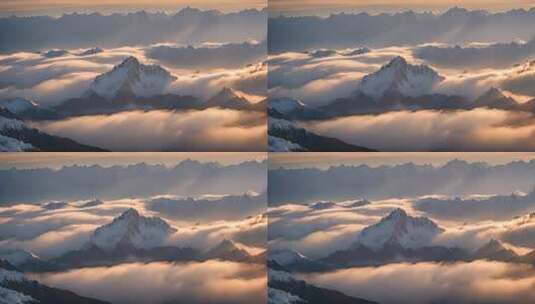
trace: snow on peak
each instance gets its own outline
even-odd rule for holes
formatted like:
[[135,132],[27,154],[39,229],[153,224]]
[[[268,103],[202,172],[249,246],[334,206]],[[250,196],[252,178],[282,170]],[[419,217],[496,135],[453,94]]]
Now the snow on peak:
[[505,260],[512,259],[518,255],[512,250],[503,245],[499,240],[493,238],[480,248],[475,251],[474,255],[478,258],[485,258]]
[[7,100],[1,103],[0,106],[15,114],[21,113],[32,108],[37,107],[37,105],[35,102],[22,98],[17,97],[17,98]]
[[274,129],[287,130],[294,129],[294,128],[291,122],[287,120],[275,118],[270,117],[268,121],[269,129]]
[[275,304],[287,304],[304,303],[304,301],[299,297],[285,291],[269,287],[268,290],[268,303]]
[[163,68],[157,65],[145,65],[140,63],[137,58],[130,56],[110,71],[96,77],[90,87],[90,91],[102,97],[110,99],[120,95],[144,97],[149,97],[163,93],[176,78]]
[[[305,149],[298,144],[292,142],[282,138],[274,136],[269,135],[268,138],[269,151],[272,152],[283,152],[300,151],[304,151]],[[272,119],[271,117],[270,120]]]
[[337,204],[333,202],[329,201],[322,201],[318,202],[312,203],[308,205],[309,208],[315,210],[321,210],[333,208],[337,206]]
[[9,118],[2,116],[0,116],[0,130],[18,130],[26,128],[24,122],[18,119]]
[[227,87],[223,87],[223,89],[217,94],[213,97],[215,98],[219,97],[220,98],[228,99],[232,98],[236,98],[240,97],[237,92],[237,91],[231,88]]
[[282,114],[286,114],[291,112],[295,110],[301,109],[305,107],[305,104],[303,103],[299,100],[291,98],[287,98],[283,97],[284,98],[276,98],[270,99],[269,103],[268,105],[269,109],[273,109]]
[[268,281],[279,282],[290,282],[295,281],[293,277],[292,277],[290,273],[283,271],[268,269]]
[[81,56],[83,56],[94,55],[103,52],[103,50],[102,49],[98,47],[93,47],[95,48],[88,49],[84,51],[77,55]]
[[283,266],[287,265],[304,260],[308,260],[308,258],[300,253],[292,250],[286,249],[276,249],[271,251],[270,251],[268,256],[269,260],[273,261]]
[[227,239],[223,239],[221,242],[214,247],[208,250],[209,254],[217,256],[232,252],[237,250],[241,250],[236,244],[234,241]]
[[336,55],[337,53],[337,51],[329,49],[318,49],[320,50],[316,50],[309,53],[310,56],[316,58],[330,57]]
[[11,264],[15,266],[18,266],[30,261],[35,260],[40,260],[40,258],[36,255],[31,252],[25,250],[19,249],[8,249],[0,251],[0,259],[6,260],[7,261]]
[[477,106],[503,107],[514,106],[517,104],[516,100],[511,97],[506,95],[503,91],[496,87],[492,87],[482,95],[475,100],[474,104]]
[[119,245],[126,245],[144,249],[156,247],[162,244],[168,236],[177,231],[159,217],[145,217],[139,214],[136,209],[130,208],[123,213],[118,217],[114,218],[112,222],[100,227],[96,229],[91,238],[91,243],[102,249],[111,250],[115,248]]
[[50,50],[42,54],[42,56],[48,58],[52,58],[61,57],[69,54],[70,53],[66,50]]
[[498,88],[494,87],[492,87],[482,95],[488,98],[504,98],[506,97],[504,93]]
[[402,208],[397,208],[388,215],[382,218],[381,221],[362,230],[358,237],[358,242],[366,247],[374,249],[379,249],[388,243],[393,243],[398,244],[406,248],[415,248],[427,245],[431,243],[432,239],[444,230],[437,226],[434,222],[427,218],[423,217],[415,217],[409,216]]
[[240,92],[231,88],[225,87],[214,96],[210,98],[207,102],[208,105],[213,106],[224,106],[228,107],[237,106],[245,106],[250,104],[247,98]]
[[502,243],[498,240],[494,238],[493,238],[482,247],[490,251],[493,251],[504,250],[505,248]]
[[0,286],[0,304],[19,304],[34,303],[38,303],[38,301],[37,301],[30,296],[24,294],[20,292],[10,289],[5,288]]
[[31,144],[26,143],[14,138],[1,135],[0,136],[0,152],[22,152],[27,151],[35,149],[34,148]]
[[359,89],[366,95],[376,98],[380,98],[387,94],[399,94],[412,97],[419,96],[430,93],[434,86],[445,79],[431,68],[425,65],[415,65],[409,64],[402,56],[397,56],[387,64],[383,66],[377,71],[364,77],[361,82]]
[[0,285],[5,282],[20,282],[26,280],[24,274],[18,271],[3,269],[5,268],[0,268]]
[[210,250],[212,251],[223,252],[227,252],[232,251],[238,249],[234,242],[231,240],[227,239],[223,239],[220,243]]

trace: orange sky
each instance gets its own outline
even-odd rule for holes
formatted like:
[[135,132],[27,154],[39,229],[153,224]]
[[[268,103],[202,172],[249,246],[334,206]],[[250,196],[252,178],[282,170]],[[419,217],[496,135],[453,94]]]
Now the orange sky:
[[223,11],[237,11],[249,8],[255,8],[260,9],[267,6],[267,0],[169,0],[100,0],[96,1],[80,0],[0,0],[0,12],[20,14],[27,14],[43,12],[45,13],[60,14],[63,12],[82,11],[102,11],[133,10],[158,10],[173,11],[188,6],[204,9],[217,9]]
[[274,168],[284,167],[291,168],[314,167],[326,168],[330,166],[335,166],[343,164],[350,165],[359,165],[364,164],[372,166],[390,165],[401,164],[411,162],[417,164],[431,164],[437,166],[443,165],[449,161],[455,159],[464,160],[468,162],[485,162],[494,165],[507,163],[520,160],[527,161],[535,159],[535,153],[529,152],[524,153],[492,152],[477,153],[467,152],[437,152],[433,153],[421,152],[405,152],[401,153],[395,152],[367,153],[339,153],[335,152],[331,153],[270,153],[269,158],[269,167]]
[[465,1],[443,0],[434,0],[432,1],[424,0],[331,0],[327,1],[323,0],[269,0],[269,8],[274,11],[295,12],[307,12],[320,11],[324,12],[333,11],[356,10],[385,11],[394,11],[411,9],[416,10],[426,10],[441,11],[454,6],[463,7],[469,9],[484,9],[494,11],[508,10],[514,8],[528,8],[535,7],[535,0],[477,0]]
[[58,169],[63,166],[82,165],[93,165],[97,164],[103,166],[124,165],[137,164],[143,162],[149,164],[161,164],[173,166],[185,159],[191,159],[203,162],[217,162],[224,165],[236,164],[251,160],[260,161],[264,161],[268,153],[260,152],[197,152],[193,153],[183,152],[170,153],[166,152],[151,152],[129,153],[114,152],[110,153],[78,153],[74,152],[46,153],[37,152],[35,153],[5,153],[0,153],[0,170],[14,167],[17,168],[41,168],[46,167]]

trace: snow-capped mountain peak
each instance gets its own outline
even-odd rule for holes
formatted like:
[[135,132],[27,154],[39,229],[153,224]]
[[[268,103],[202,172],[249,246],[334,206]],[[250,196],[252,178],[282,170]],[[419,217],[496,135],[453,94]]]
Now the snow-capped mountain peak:
[[517,254],[513,251],[505,247],[499,240],[493,238],[480,248],[474,252],[474,257],[481,259],[489,259],[506,261],[517,257]]
[[491,87],[488,91],[487,90],[483,96],[490,98],[504,98],[506,97],[500,89],[495,87]]
[[233,89],[228,87],[223,87],[223,88],[216,96],[216,97],[225,98],[234,98],[239,97],[237,92]]
[[425,65],[415,65],[409,64],[402,56],[397,56],[377,71],[364,77],[360,83],[359,90],[369,96],[376,98],[380,98],[388,94],[407,96],[413,97],[423,95],[431,92],[434,86],[445,79],[431,68]]
[[0,251],[0,259],[6,260],[7,261],[11,264],[15,266],[18,266],[28,262],[41,260],[38,256],[33,253],[32,252],[20,249],[6,249],[8,250],[4,250]]
[[225,239],[220,242],[220,243],[210,250],[211,251],[226,252],[238,249],[234,242],[233,241],[228,239]]
[[268,255],[269,260],[271,260],[283,266],[298,262],[305,260],[309,260],[309,258],[298,252],[292,250],[286,249],[277,249],[269,252],[269,257]]
[[19,130],[25,128],[26,128],[26,126],[23,121],[14,118],[10,118],[3,116],[0,115],[0,131],[5,130]]
[[511,97],[506,95],[503,91],[496,87],[492,87],[474,101],[474,105],[478,107],[482,107],[501,108],[507,109],[516,106],[517,104],[516,100]]
[[305,104],[303,103],[299,100],[291,98],[287,98],[283,97],[284,98],[276,98],[270,99],[269,103],[268,105],[269,109],[273,109],[282,114],[286,114],[291,112],[305,108]]
[[485,244],[482,248],[485,248],[492,251],[502,250],[505,249],[505,248],[501,242],[494,238],[492,238],[489,242]]
[[12,137],[12,135],[27,129],[27,128],[23,121],[18,119],[8,110],[0,108],[0,152],[16,152],[29,151],[35,149],[32,145],[17,138]]
[[18,114],[36,107],[38,107],[38,105],[34,102],[30,100],[18,97],[16,98],[10,99],[0,103],[0,107],[4,108],[11,112],[11,113]]
[[95,47],[86,50],[78,54],[79,56],[83,56],[94,55],[100,53],[104,52],[103,51],[100,47]]
[[415,217],[409,216],[402,208],[397,208],[388,215],[384,217],[376,224],[369,226],[362,230],[358,237],[358,242],[366,247],[374,249],[379,249],[388,243],[392,243],[400,245],[406,248],[414,248],[429,245],[435,236],[444,231],[432,221],[425,217]]
[[176,78],[163,68],[157,65],[143,65],[136,57],[130,56],[110,71],[96,77],[90,87],[89,92],[94,93],[102,97],[110,99],[119,96],[128,96],[149,97],[163,93],[167,88]]
[[207,105],[217,107],[234,108],[247,107],[250,103],[247,98],[244,97],[240,92],[228,87],[224,87],[221,91],[219,91],[216,95],[212,97],[207,101]]
[[240,248],[238,244],[233,241],[228,239],[224,239],[218,244],[214,247],[208,250],[205,254],[206,257],[210,259],[222,259],[238,261],[244,261],[250,257],[249,253],[244,249]]
[[111,250],[120,245],[132,246],[136,248],[151,248],[156,247],[162,244],[168,236],[177,231],[159,217],[147,217],[140,215],[136,209],[130,208],[123,213],[118,217],[114,218],[112,222],[100,227],[96,229],[91,238],[90,242],[94,245],[102,249]]

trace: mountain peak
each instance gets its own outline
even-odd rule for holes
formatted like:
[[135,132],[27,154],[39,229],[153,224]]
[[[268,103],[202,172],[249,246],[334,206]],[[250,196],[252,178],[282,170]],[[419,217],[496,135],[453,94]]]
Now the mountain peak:
[[139,212],[135,209],[133,208],[129,208],[120,215],[118,219],[121,220],[127,220],[136,219],[140,217],[140,216]]
[[118,217],[114,218],[112,222],[98,228],[94,232],[91,238],[91,243],[102,249],[110,250],[122,245],[131,246],[138,248],[151,248],[160,245],[170,235],[177,231],[166,222],[158,217],[147,217],[140,215],[138,211],[133,208],[129,208]]
[[123,68],[125,67],[130,68],[134,68],[140,66],[140,62],[139,61],[136,57],[132,56],[129,56],[121,62],[118,66],[118,68]]
[[273,109],[282,114],[287,114],[293,111],[298,110],[302,110],[306,107],[304,103],[297,99],[289,98],[285,97],[282,97],[278,98],[274,98],[270,99],[268,105],[269,109]]
[[14,114],[18,114],[31,109],[38,107],[38,105],[33,101],[26,99],[18,97],[12,99],[6,100],[0,103],[0,107],[4,108],[8,110],[12,113]]
[[135,56],[129,56],[111,70],[96,77],[90,87],[89,92],[108,99],[120,96],[132,96],[149,97],[163,93],[167,88],[176,78],[163,68],[157,65],[148,65],[142,64]]
[[389,213],[385,219],[386,220],[396,220],[401,219],[409,217],[408,216],[405,210],[401,208],[397,208],[395,209]]
[[405,210],[397,208],[384,217],[377,223],[363,229],[359,235],[358,240],[359,243],[369,248],[376,249],[382,248],[386,243],[395,243],[407,248],[416,248],[430,244],[434,237],[443,231],[443,230],[431,220],[425,217],[414,217],[407,214]]
[[447,10],[444,14],[444,16],[449,16],[464,15],[470,12],[467,9],[458,7],[459,6],[455,6]]
[[492,87],[474,101],[474,106],[479,107],[483,107],[503,109],[510,109],[516,107],[518,104],[516,100],[504,94],[502,90],[496,87]]
[[211,258],[231,260],[238,261],[244,261],[250,257],[249,253],[243,249],[239,248],[233,240],[225,239],[217,245],[211,249],[206,253],[206,257]]
[[0,251],[0,259],[8,261],[11,264],[15,266],[19,266],[27,262],[35,261],[39,261],[41,257],[39,257],[32,252],[26,250],[20,249],[6,249]]
[[475,258],[486,259],[498,260],[505,261],[510,261],[518,255],[513,251],[505,247],[498,239],[492,238],[492,239],[476,251],[474,254]]
[[498,240],[494,238],[491,238],[491,239],[487,244],[486,246],[497,249],[501,249],[504,248],[501,242]]
[[251,103],[237,91],[229,87],[225,87],[214,96],[207,101],[207,105],[215,107],[228,108],[239,109],[248,107]]
[[401,56],[397,56],[392,59],[391,60],[387,65],[387,67],[395,67],[399,66],[400,67],[404,67],[408,65],[408,64],[405,58]]
[[503,91],[498,88],[493,86],[483,94],[480,98],[487,98],[496,99],[507,98],[503,92]]
[[223,239],[216,247],[222,249],[227,250],[231,249],[232,250],[237,248],[235,244],[232,240],[227,239]]
[[434,70],[426,65],[413,65],[408,63],[406,59],[400,56],[396,56],[391,61],[384,65],[377,71],[364,77],[361,82],[359,87],[360,91],[366,95],[376,98],[381,98],[388,94],[415,97],[430,93],[434,86],[445,79]]
[[307,257],[300,253],[296,251],[288,249],[273,249],[275,250],[270,250],[269,255],[268,253],[269,260],[277,262],[280,265],[284,266],[305,260],[309,260]]
[[217,94],[215,95],[217,96],[229,98],[239,97],[237,93],[234,89],[227,87],[223,87],[223,89]]

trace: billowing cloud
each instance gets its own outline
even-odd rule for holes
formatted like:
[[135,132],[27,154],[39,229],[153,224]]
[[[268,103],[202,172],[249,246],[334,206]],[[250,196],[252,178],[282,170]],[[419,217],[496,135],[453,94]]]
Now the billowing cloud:
[[535,208],[535,190],[527,195],[520,195],[516,194],[501,196],[495,196],[479,198],[425,198],[415,202],[416,208],[438,218],[458,221],[467,220],[501,220],[510,219],[514,217],[528,213]]
[[174,112],[166,111],[153,111],[145,112],[137,111],[125,112],[109,115],[101,115],[77,117],[64,120],[36,123],[37,128],[51,134],[70,138],[80,142],[116,151],[260,151],[265,151],[267,140],[265,120],[264,114],[259,112],[244,112],[231,110],[213,109],[198,111]]
[[[365,228],[378,222],[396,208],[402,208],[412,216],[425,216],[433,221],[444,230],[432,240],[432,245],[461,248],[469,252],[473,252],[486,244],[492,239],[497,239],[522,254],[531,248],[535,247],[532,238],[535,232],[535,225],[534,216],[519,210],[515,213],[523,216],[514,217],[509,214],[501,216],[499,211],[495,211],[490,217],[488,213],[473,211],[473,207],[468,204],[457,203],[454,213],[462,209],[463,216],[454,217],[448,215],[448,206],[444,206],[446,211],[428,213],[417,209],[421,202],[430,198],[415,198],[413,199],[394,199],[373,201],[363,206],[353,207],[353,201],[336,202],[331,205],[320,210],[316,210],[309,205],[300,205],[288,204],[268,209],[269,219],[268,239],[270,248],[291,249],[299,252],[311,258],[322,258],[336,251],[346,249],[357,242],[359,233]],[[488,199],[502,201],[508,205],[516,204],[515,199],[506,200],[501,197]],[[495,220],[499,218],[504,220]]]
[[[236,69],[219,69],[212,71],[202,72],[190,71],[185,73],[175,69],[174,75],[177,75],[177,80],[172,83],[169,88],[169,92],[181,95],[192,95],[205,100],[215,95],[225,87],[234,88],[254,96],[251,101],[259,101],[259,98],[267,96],[266,87],[267,66],[262,63],[259,63]],[[256,100],[253,98],[257,95]]]
[[[513,62],[503,62],[493,57],[488,60],[488,66],[467,68],[462,59],[437,62],[431,58],[419,56],[422,50],[439,50],[449,56],[440,56],[441,60],[451,57],[458,58],[455,54],[458,48],[439,45],[425,45],[412,47],[391,47],[374,49],[367,53],[349,56],[345,54],[351,49],[333,50],[325,56],[318,58],[309,53],[289,52],[270,56],[268,82],[270,97],[291,97],[299,99],[311,106],[323,105],[333,101],[337,98],[349,96],[357,90],[360,82],[363,77],[378,70],[395,56],[401,56],[412,64],[425,64],[433,68],[445,79],[434,88],[434,93],[439,93],[463,97],[473,101],[493,86],[506,90],[521,103],[535,97],[531,84],[534,76],[533,65],[529,60],[529,56],[522,57]],[[518,44],[512,43],[510,48],[519,48]],[[486,50],[481,47],[474,47],[475,50]]]
[[186,220],[190,221],[199,220],[229,220],[241,218],[264,212],[267,204],[267,199],[266,195],[258,195],[253,195],[229,196],[195,199],[190,197],[186,198],[170,198],[168,197],[156,198],[147,202],[147,207],[152,210],[164,214],[168,217],[179,220]]
[[309,129],[322,135],[338,138],[350,143],[383,151],[447,151],[451,150],[462,151],[535,151],[535,124],[529,123],[532,119],[531,114],[521,113],[511,113],[499,110],[476,109],[468,111],[445,112],[435,111],[424,111],[410,112],[406,111],[392,112],[376,115],[353,116],[303,124]]
[[[203,251],[212,248],[224,239],[234,240],[239,243],[252,248],[255,254],[265,246],[265,235],[267,227],[267,217],[263,215],[261,206],[256,207],[257,213],[250,212],[246,215],[238,216],[233,220],[224,220],[224,216],[218,219],[214,216],[219,211],[218,200],[208,208],[199,208],[195,217],[183,218],[177,218],[169,215],[165,212],[151,210],[152,199],[138,199],[132,198],[107,201],[92,207],[81,207],[87,201],[68,202],[66,207],[55,210],[49,210],[40,205],[28,205],[20,204],[2,208],[0,215],[0,248],[24,249],[35,253],[39,256],[46,259],[56,257],[68,251],[80,249],[89,239],[95,229],[110,222],[128,208],[134,208],[146,215],[161,217],[178,230],[163,242],[169,246],[192,247]],[[193,198],[184,198],[185,202]]]
[[322,258],[335,251],[348,248],[357,241],[358,235],[362,229],[377,222],[395,208],[403,208],[411,211],[411,205],[409,201],[400,199],[391,200],[375,201],[363,206],[353,207],[354,200],[338,202],[331,206],[324,209],[317,210],[310,205],[300,205],[288,204],[270,208],[268,214],[269,218],[268,239],[270,248],[290,248],[312,258]]
[[[235,63],[231,68],[227,64],[231,58],[226,57],[237,55],[232,51],[217,57],[216,61],[209,67],[189,61],[187,56],[200,57],[205,56],[205,48],[178,48],[189,52],[185,59],[190,65],[178,66],[166,57],[158,56],[148,57],[152,50],[168,46],[150,46],[124,47],[109,49],[87,55],[79,55],[85,51],[81,49],[66,50],[60,56],[48,57],[43,54],[22,52],[0,56],[0,99],[19,97],[30,99],[45,107],[59,104],[68,99],[80,97],[86,92],[95,77],[110,70],[129,56],[134,56],[142,62],[160,65],[171,72],[178,79],[169,86],[168,93],[175,93],[181,95],[192,95],[204,100],[213,96],[224,87],[236,88],[249,94],[262,96],[266,96],[265,82],[267,71],[266,66],[261,63],[264,58],[258,54],[262,48],[261,44],[255,45],[251,51],[255,56],[244,58],[235,58]],[[212,46],[210,50],[226,49],[224,46]],[[237,59],[243,59],[240,63]]]
[[267,50],[265,42],[261,43],[221,44],[196,47],[192,46],[185,47],[169,45],[160,45],[148,48],[146,52],[148,57],[159,60],[159,61],[175,68],[205,70],[203,69],[231,68],[235,68],[263,61],[267,54]]
[[460,46],[451,47],[447,46],[427,46],[416,50],[416,55],[420,58],[424,59],[432,64],[448,68],[466,69],[497,68],[508,68],[512,66],[523,62],[531,58],[535,53],[535,39],[527,43],[517,42],[492,44],[462,47]]
[[346,269],[338,271],[307,276],[306,279],[313,283],[323,287],[339,290],[347,294],[376,301],[387,304],[392,303],[404,303],[419,304],[439,302],[444,303],[483,303],[487,304],[510,303],[518,304],[535,301],[535,292],[533,288],[535,281],[535,271],[532,266],[521,264],[510,264],[498,262],[482,261],[467,263],[441,264],[429,263],[405,264],[393,264],[384,266]]
[[234,240],[247,246],[255,248],[257,253],[261,249],[266,247],[265,241],[265,237],[267,226],[267,217],[260,215],[251,216],[247,218],[233,221],[210,221],[204,220],[205,223],[194,222],[193,219],[186,227],[184,222],[177,222],[178,231],[170,236],[167,242],[170,245],[184,247],[190,247],[205,250],[211,249],[225,239]]
[[269,93],[270,97],[293,97],[301,100],[308,105],[316,106],[328,103],[339,97],[346,97],[355,92],[362,77],[375,71],[394,57],[400,55],[412,61],[412,54],[409,48],[394,47],[374,50],[367,53],[359,54],[351,54],[352,49],[347,49],[336,51],[328,56],[319,58],[313,55],[313,52],[305,53],[285,53],[271,56],[268,62],[269,66],[268,81]]
[[86,268],[65,272],[34,275],[33,278],[46,285],[70,290],[82,295],[109,301],[115,303],[170,303],[180,298],[180,302],[189,303],[241,303],[246,304],[256,302],[266,297],[266,278],[265,269],[263,265],[216,261],[209,261],[201,263],[196,262],[183,264],[155,263],[142,264],[134,263],[108,267]]

